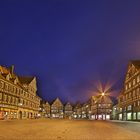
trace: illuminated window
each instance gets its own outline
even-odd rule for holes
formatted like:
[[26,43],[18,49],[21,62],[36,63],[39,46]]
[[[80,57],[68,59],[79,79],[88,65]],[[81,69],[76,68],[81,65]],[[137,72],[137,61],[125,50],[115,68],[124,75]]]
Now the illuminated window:
[[126,93],[126,99],[128,99],[128,95]]
[[136,90],[136,94],[138,97],[139,93],[139,88],[137,88]]
[[136,81],[135,83],[135,79],[133,79],[133,85],[135,85]]
[[133,97],[135,97],[135,89],[133,92]]
[[136,120],[136,112],[134,112],[133,115],[133,119]]
[[4,84],[1,80],[0,82],[0,88],[3,88],[4,86]]
[[119,114],[119,120],[122,120],[122,114]]
[[137,119],[140,120],[140,112],[138,112],[137,115]]
[[140,106],[140,101],[138,101],[138,106]]
[[121,113],[122,109],[122,108],[119,109]]
[[137,78],[137,82],[140,82],[140,76],[138,74]]
[[131,120],[132,118],[132,113],[130,112],[131,113],[127,113],[127,120]]
[[110,115],[106,115],[106,119],[109,120],[110,119]]
[[134,102],[134,108],[136,106],[136,102]]
[[126,84],[125,88],[127,91],[128,88]]
[[129,88],[131,88],[131,81],[129,84]]
[[127,108],[127,110],[131,110],[132,109],[132,105],[129,105]]

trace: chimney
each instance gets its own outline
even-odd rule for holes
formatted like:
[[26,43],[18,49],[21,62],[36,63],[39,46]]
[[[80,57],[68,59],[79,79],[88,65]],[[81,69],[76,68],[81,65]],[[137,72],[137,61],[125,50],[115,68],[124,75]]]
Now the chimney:
[[14,72],[14,65],[11,65],[10,68],[10,73],[13,74]]

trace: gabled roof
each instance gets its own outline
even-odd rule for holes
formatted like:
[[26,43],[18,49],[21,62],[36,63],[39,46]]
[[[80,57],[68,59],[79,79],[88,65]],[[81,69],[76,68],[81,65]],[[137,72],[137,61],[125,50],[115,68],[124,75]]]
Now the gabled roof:
[[18,76],[19,81],[23,84],[30,84],[34,78],[33,76]]
[[103,103],[112,104],[113,103],[110,97],[111,96],[106,95],[102,96],[103,95],[95,95],[97,96],[92,96],[91,98],[94,102],[95,103]]
[[3,66],[0,66],[0,71],[1,69],[2,74],[9,74],[10,72],[10,70]]
[[99,103],[103,103],[112,104],[113,103],[110,97],[108,96],[100,96],[97,101]]
[[75,108],[81,108],[82,107],[80,103],[78,101],[74,107]]
[[54,101],[50,104],[53,105],[57,102],[59,102],[63,107],[63,105],[59,98],[54,99],[56,100],[52,100]]
[[16,74],[12,73],[10,69],[0,65],[0,70],[3,76],[6,78],[6,77],[9,73],[13,79],[17,79],[15,78],[17,77]]
[[45,104],[50,106],[49,102],[47,101],[46,100]]
[[140,60],[131,60],[130,63],[132,63],[135,67],[139,69],[140,67]]
[[65,107],[69,105],[72,106],[70,102],[67,102],[65,105]]

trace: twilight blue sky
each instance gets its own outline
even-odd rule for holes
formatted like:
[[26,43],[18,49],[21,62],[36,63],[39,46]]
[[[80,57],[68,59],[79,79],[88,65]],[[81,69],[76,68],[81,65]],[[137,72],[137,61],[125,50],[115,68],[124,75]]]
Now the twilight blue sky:
[[28,0],[5,0],[0,2],[0,64],[8,67],[12,64],[15,64],[15,73],[22,75],[35,75],[38,79],[38,93],[43,99],[51,101],[55,98],[58,97],[64,101],[78,101],[76,100],[85,101],[92,95],[95,94],[99,85],[99,80],[105,88],[106,84],[112,85],[111,96],[117,96],[122,86],[125,72],[126,72],[128,61],[132,59],[140,59],[140,0],[101,0],[43,0],[34,1]]

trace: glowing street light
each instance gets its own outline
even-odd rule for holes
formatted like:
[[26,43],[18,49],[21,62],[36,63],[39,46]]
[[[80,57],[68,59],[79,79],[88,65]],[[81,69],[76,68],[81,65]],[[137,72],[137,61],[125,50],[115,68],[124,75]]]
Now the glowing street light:
[[106,95],[104,94],[106,93],[102,92],[102,96]]

